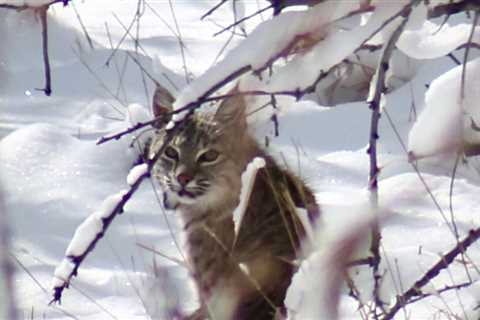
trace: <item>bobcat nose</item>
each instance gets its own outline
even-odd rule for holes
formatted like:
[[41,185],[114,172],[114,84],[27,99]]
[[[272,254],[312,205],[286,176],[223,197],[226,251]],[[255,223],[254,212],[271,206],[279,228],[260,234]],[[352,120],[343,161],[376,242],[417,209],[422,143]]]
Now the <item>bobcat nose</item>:
[[178,175],[177,176],[177,180],[183,188],[184,187],[189,183],[189,182],[193,180],[193,177],[190,175],[186,173],[182,173]]

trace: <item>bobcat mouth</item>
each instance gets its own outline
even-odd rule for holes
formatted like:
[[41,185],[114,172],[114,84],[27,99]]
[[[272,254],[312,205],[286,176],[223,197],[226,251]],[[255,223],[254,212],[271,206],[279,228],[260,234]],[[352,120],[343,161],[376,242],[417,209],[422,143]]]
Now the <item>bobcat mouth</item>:
[[195,198],[196,197],[193,193],[188,191],[185,189],[181,189],[181,190],[177,192],[178,196],[183,197]]

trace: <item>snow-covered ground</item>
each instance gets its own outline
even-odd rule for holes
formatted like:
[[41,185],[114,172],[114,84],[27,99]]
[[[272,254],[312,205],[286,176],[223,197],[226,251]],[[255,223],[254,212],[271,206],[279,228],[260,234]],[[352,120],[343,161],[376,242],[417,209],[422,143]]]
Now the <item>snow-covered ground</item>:
[[[3,192],[2,199],[12,230],[11,250],[17,272],[14,284],[21,319],[126,319],[167,318],[162,312],[175,302],[186,310],[196,307],[186,270],[174,261],[155,254],[150,248],[175,258],[181,257],[177,244],[178,230],[174,213],[161,209],[157,191],[150,181],[145,182],[127,205],[123,214],[115,219],[105,236],[81,266],[79,274],[65,292],[60,306],[47,306],[52,297],[51,284],[54,269],[61,261],[77,226],[89,215],[97,210],[105,198],[128,187],[127,175],[137,157],[137,151],[130,137],[96,146],[98,137],[130,126],[132,117],[148,113],[153,86],[134,60],[177,94],[185,84],[185,64],[189,80],[200,75],[216,61],[225,44],[231,49],[240,38],[230,39],[228,32],[216,37],[212,35],[233,21],[229,3],[203,22],[199,18],[218,1],[171,1],[147,1],[145,7],[137,8],[137,1],[88,0],[74,4],[93,43],[91,48],[72,6],[55,5],[49,20],[53,96],[47,97],[36,89],[44,86],[39,21],[29,12],[0,11],[0,181]],[[388,108],[380,123],[380,173],[379,199],[385,215],[382,225],[382,270],[389,269],[382,284],[381,296],[388,302],[422,276],[456,241],[451,231],[450,188],[454,159],[446,157],[421,162],[422,175],[431,195],[409,162],[403,146],[414,121],[410,110],[413,100],[418,114],[424,105],[425,84],[455,66],[450,59],[441,58],[427,62],[414,79],[387,97]],[[279,114],[280,136],[272,139],[272,152],[283,156],[291,167],[315,190],[323,211],[319,240],[322,249],[335,237],[368,220],[368,183],[369,164],[366,149],[369,137],[370,111],[366,103],[351,103],[332,108],[320,107],[312,102],[300,101]],[[436,296],[435,290],[480,277],[476,262],[480,257],[480,245],[474,244],[469,250],[467,264],[454,263],[425,288],[433,296],[410,306],[395,319],[439,319],[452,315],[473,320],[480,292],[478,285]],[[457,228],[462,238],[479,225],[480,163],[472,158],[457,171],[451,200]],[[288,302],[307,314],[312,311],[323,277],[312,277],[316,270],[297,274]],[[361,319],[357,303],[343,290],[340,311],[340,319]],[[351,270],[366,301],[371,293],[371,272],[364,266]],[[246,14],[266,5],[264,1],[244,1]],[[438,143],[428,130],[416,135],[422,137],[421,146]],[[140,28],[134,26],[124,39],[125,30],[134,20],[137,9],[141,11]],[[272,123],[260,123],[259,135],[273,130]],[[259,17],[245,26],[248,32],[260,21]],[[179,32],[185,47],[183,56],[179,44]],[[445,90],[439,81],[431,85],[438,90]],[[179,24],[178,30],[172,18],[173,11]],[[443,210],[438,211],[431,194]],[[360,249],[359,258],[369,254]],[[428,108],[437,101],[427,100]]]

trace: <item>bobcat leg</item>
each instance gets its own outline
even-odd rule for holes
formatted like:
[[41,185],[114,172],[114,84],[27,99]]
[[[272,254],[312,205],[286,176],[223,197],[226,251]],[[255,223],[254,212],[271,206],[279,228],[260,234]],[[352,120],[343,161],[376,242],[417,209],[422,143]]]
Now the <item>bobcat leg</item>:
[[181,320],[209,320],[209,318],[204,308],[201,307],[189,315],[182,317]]

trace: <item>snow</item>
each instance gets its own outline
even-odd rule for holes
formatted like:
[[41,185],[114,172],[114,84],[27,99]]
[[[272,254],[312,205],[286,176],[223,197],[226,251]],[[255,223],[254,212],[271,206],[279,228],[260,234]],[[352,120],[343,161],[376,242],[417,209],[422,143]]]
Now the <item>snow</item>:
[[67,258],[66,258],[62,260],[62,261],[57,267],[54,272],[54,278],[52,283],[52,287],[59,287],[59,285],[61,285],[70,278],[70,276],[74,269],[74,263]]
[[257,172],[266,165],[265,160],[260,157],[256,157],[248,164],[245,170],[242,174],[241,179],[241,183],[240,200],[238,205],[235,209],[233,213],[233,217],[235,234],[238,234],[239,229],[244,215],[247,208],[250,197],[254,184]]
[[[268,90],[273,92],[287,90],[290,82],[293,80],[297,84],[297,88],[304,89],[313,84],[320,75],[321,71],[326,72],[349,56],[363,43],[372,36],[383,23],[385,19],[394,15],[404,7],[405,3],[401,2],[380,2],[377,9],[371,16],[366,24],[348,31],[342,32],[333,32],[325,36],[325,39],[314,46],[310,51],[305,54],[295,58],[289,63],[280,69],[272,78],[271,82],[268,87]],[[351,3],[349,0],[341,3]],[[313,64],[317,67],[312,68]]]
[[[195,81],[186,87],[174,103],[174,109],[182,108],[196,101],[206,93],[214,86],[220,83],[230,75],[245,68],[250,68],[254,70],[263,70],[278,52],[282,52],[296,37],[304,35],[310,32],[314,33],[318,36],[322,35],[329,22],[339,18],[359,7],[359,1],[347,1],[343,2],[333,1],[327,1],[310,10],[289,12],[278,16],[259,25],[249,36],[246,40],[242,42],[221,61],[203,74]],[[177,122],[182,120],[188,112],[183,112],[173,116],[172,121]],[[167,130],[172,128],[173,124],[168,125]]]
[[[400,38],[397,44],[398,48],[410,57],[418,59],[432,59],[444,56],[467,43],[471,32],[471,25],[467,24],[459,24],[451,27],[448,23],[440,25],[429,21],[425,21],[423,27],[417,30],[406,30]],[[472,41],[475,43],[480,43],[480,28],[476,27]]]
[[[130,147],[133,136],[96,146],[98,138],[124,129],[149,118],[153,82],[144,84],[138,66],[127,58],[126,49],[134,55],[135,43],[128,36],[107,67],[105,63],[112,51],[104,23],[107,23],[114,48],[124,33],[112,13],[125,23],[131,22],[137,1],[97,0],[74,3],[94,42],[94,51],[89,48],[72,8],[56,5],[49,13],[53,95],[48,98],[35,89],[44,83],[38,20],[30,12],[0,11],[0,78],[0,99],[2,114],[0,121],[0,178],[2,186],[2,205],[11,224],[11,253],[21,264],[16,263],[15,288],[20,317],[65,320],[71,314],[80,319],[164,319],[178,309],[193,310],[197,303],[187,271],[184,267],[138,246],[143,244],[171,257],[182,259],[173,240],[181,235],[176,213],[161,209],[156,191],[148,180],[144,182],[79,269],[68,290],[64,292],[61,306],[47,306],[52,297],[50,287],[62,285],[74,268],[67,253],[79,254],[85,251],[87,240],[97,234],[101,223],[125,194],[126,176],[131,183],[141,175],[145,167],[132,167],[138,157],[138,143]],[[472,131],[468,120],[472,117],[479,123],[478,104],[479,60],[472,60],[467,67],[465,98],[460,97],[461,69],[445,58],[433,59],[439,51],[448,52],[466,37],[464,22],[448,25],[434,34],[435,26],[417,23],[422,19],[414,17],[399,45],[406,54],[429,61],[408,84],[385,96],[379,137],[379,202],[387,217],[382,222],[382,271],[386,274],[382,286],[382,297],[389,301],[420,278],[456,241],[451,231],[450,204],[451,175],[454,159],[435,156],[460,144],[478,141],[478,133]],[[369,137],[370,110],[365,102],[343,104],[334,108],[320,107],[313,101],[292,102],[287,107],[266,111],[266,116],[258,118],[256,134],[261,142],[268,135],[271,145],[266,149],[299,176],[314,190],[322,208],[322,216],[314,237],[319,249],[303,263],[288,293],[287,303],[297,315],[296,319],[321,318],[328,312],[337,312],[340,320],[359,319],[358,304],[342,286],[338,290],[339,308],[332,311],[319,297],[326,297],[342,266],[334,258],[341,239],[359,239],[354,249],[342,259],[368,256],[368,242],[359,226],[368,227],[370,221],[367,184],[369,165],[366,148]],[[211,1],[173,1],[185,41],[187,66],[196,78],[178,106],[203,94],[206,88],[243,63],[261,66],[282,43],[281,33],[295,34],[302,27],[292,22],[290,30],[281,16],[259,26],[248,41],[229,53],[204,76],[198,76],[212,65],[229,34],[211,37],[219,29],[212,20],[226,26],[232,22],[231,6],[227,6],[203,23],[198,18],[210,8]],[[268,85],[273,89],[287,87],[289,81],[308,83],[319,67],[326,67],[345,56],[387,16],[397,11],[400,3],[364,17],[364,30],[328,29],[325,45],[319,44],[312,53],[287,60],[295,64],[278,65],[278,77]],[[186,82],[177,39],[148,6],[141,20],[139,62],[159,80],[179,92]],[[480,183],[478,158],[472,157],[458,167],[451,200],[456,223],[461,239],[480,224],[478,215]],[[445,293],[408,306],[394,319],[420,319],[441,318],[447,312],[460,318],[478,318],[479,287],[477,282],[471,287]],[[469,248],[467,263],[454,263],[425,288],[427,292],[467,280],[466,267],[476,282],[479,276],[473,269],[480,256],[478,243]],[[428,161],[418,160],[422,177],[444,213],[443,218],[412,166],[386,116],[386,111],[403,141],[407,141],[413,122],[412,99],[420,115],[410,135],[409,148],[418,158],[429,156]],[[371,270],[365,266],[349,269],[365,301],[371,298]],[[338,11],[321,11],[318,26],[359,5],[357,1],[327,1],[319,5],[336,7]],[[173,27],[167,1],[149,1],[150,5]],[[273,111],[278,116],[280,137],[275,138],[269,116]],[[246,16],[256,9],[256,1],[243,1]],[[305,19],[306,10],[287,14],[291,21]],[[245,22],[245,28],[253,31],[260,20]],[[80,225],[86,231],[79,237],[73,236]],[[228,50],[240,44],[235,38]],[[149,58],[161,57],[161,64]],[[425,97],[425,83],[431,84]]]
[[135,166],[131,169],[127,177],[127,184],[129,184],[131,186],[137,182],[139,178],[147,173],[148,169],[148,165],[146,163]]
[[409,150],[414,158],[419,158],[431,156],[450,151],[454,152],[460,150],[466,142],[475,143],[480,142],[478,134],[473,131],[470,126],[472,119],[476,121],[480,120],[480,115],[477,106],[480,96],[478,89],[480,82],[479,72],[480,70],[480,59],[477,58],[467,64],[467,72],[465,82],[465,91],[466,95],[462,100],[461,93],[461,89],[462,65],[454,68],[432,82],[426,94],[425,101],[425,108],[410,132],[409,139]]

